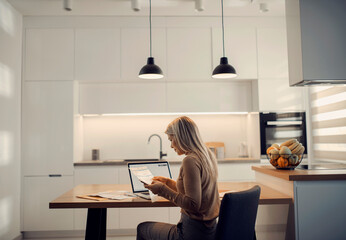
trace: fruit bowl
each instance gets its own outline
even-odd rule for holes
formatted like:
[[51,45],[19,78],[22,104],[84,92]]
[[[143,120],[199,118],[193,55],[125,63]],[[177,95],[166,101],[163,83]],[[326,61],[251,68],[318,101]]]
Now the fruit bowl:
[[300,164],[303,158],[303,154],[305,150],[305,147],[295,139],[290,139],[280,145],[276,143],[272,144],[267,150],[266,152],[269,160],[272,166],[274,166],[276,169],[293,170]]
[[277,169],[284,170],[293,170],[301,163],[303,159],[303,155],[291,154],[282,155],[278,154],[268,154],[267,157],[272,166],[273,166]]

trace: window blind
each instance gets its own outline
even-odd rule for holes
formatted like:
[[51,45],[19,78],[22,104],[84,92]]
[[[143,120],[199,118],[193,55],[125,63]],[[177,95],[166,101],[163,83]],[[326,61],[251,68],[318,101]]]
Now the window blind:
[[325,87],[318,86],[316,87],[310,87],[311,120],[312,144],[313,156],[314,160],[324,160],[336,162],[346,162],[346,86],[331,86]]

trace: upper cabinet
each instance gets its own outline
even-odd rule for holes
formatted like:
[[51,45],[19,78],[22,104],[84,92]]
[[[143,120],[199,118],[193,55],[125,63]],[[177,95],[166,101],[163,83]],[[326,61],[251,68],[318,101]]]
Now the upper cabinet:
[[82,81],[119,81],[121,70],[120,68],[121,58],[120,29],[116,28],[111,29],[76,29],[75,32],[75,60],[76,64],[75,69],[75,80]]
[[252,86],[250,81],[246,81],[242,82],[197,82],[199,83],[192,82],[188,83],[174,82],[167,84],[167,112],[248,112],[252,111]]
[[303,111],[305,108],[304,93],[304,89],[300,88],[294,88],[289,86],[288,71],[287,44],[285,28],[257,28],[257,41],[258,63],[258,97],[259,111]]
[[80,114],[126,113],[156,113],[165,112],[166,107],[165,88],[165,83],[155,82],[146,82],[142,83],[111,83],[89,84],[80,84]]
[[74,29],[26,29],[25,34],[25,47],[24,80],[74,80]]
[[206,81],[211,79],[212,67],[211,28],[185,27],[187,28],[167,28],[167,62],[168,64],[167,79],[173,81]]
[[[229,64],[235,68],[238,75],[236,79],[257,79],[257,56],[256,33],[256,27],[245,27],[241,28],[225,28],[225,54],[228,58]],[[220,64],[220,59],[223,55],[222,42],[222,28],[213,28],[212,38],[213,40],[212,44],[213,48],[213,69]]]
[[[149,28],[121,28],[121,77],[123,81],[145,81],[138,78],[139,71],[143,66],[147,64],[147,59],[150,55]],[[165,77],[167,76],[166,57],[166,32],[165,28],[152,28],[152,55],[154,58],[155,64],[159,66],[162,70]]]
[[[142,17],[120,17],[96,19],[92,17],[80,18],[57,18],[46,24],[40,23],[42,19],[25,22],[25,35],[24,80],[45,81],[75,80],[80,83],[79,106],[80,114],[187,112],[262,111],[303,110],[298,102],[302,102],[303,94],[301,89],[290,89],[288,83],[288,66],[286,33],[284,18],[226,18],[225,38],[225,55],[238,73],[237,79],[216,80],[211,77],[213,69],[218,65],[223,52],[222,30],[220,26],[220,18],[212,17],[161,17],[156,19],[152,32],[152,55],[155,59],[155,63],[163,70],[164,78],[150,81],[137,78],[138,74],[150,55],[149,27]],[[279,96],[280,103],[275,99],[271,96]],[[53,28],[46,28],[51,23]]]
[[286,30],[283,28],[257,28],[257,35],[258,69],[258,78],[288,78],[288,66],[287,49]]

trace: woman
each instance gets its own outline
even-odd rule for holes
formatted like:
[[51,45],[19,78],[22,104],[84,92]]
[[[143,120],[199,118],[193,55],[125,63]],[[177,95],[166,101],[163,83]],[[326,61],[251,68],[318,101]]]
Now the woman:
[[218,217],[220,204],[217,183],[217,162],[215,157],[202,141],[197,126],[190,118],[183,116],[172,121],[168,126],[165,132],[171,142],[171,147],[175,150],[178,155],[186,155],[182,162],[178,179],[175,181],[171,179],[159,176],[153,178],[152,184],[144,186],[154,193],[167,199],[181,208],[181,218],[177,225],[165,223],[151,222],[145,222],[138,225],[137,230],[137,240],[149,239],[166,240],[182,239],[187,240],[192,240],[201,239],[205,240],[214,239],[216,228],[216,218]]

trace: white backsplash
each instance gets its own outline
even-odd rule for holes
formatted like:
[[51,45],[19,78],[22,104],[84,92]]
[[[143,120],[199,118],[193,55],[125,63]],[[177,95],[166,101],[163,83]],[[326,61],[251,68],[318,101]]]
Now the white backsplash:
[[[100,149],[100,160],[117,159],[159,158],[159,138],[153,137],[148,145],[148,139],[150,135],[155,133],[160,135],[162,139],[162,151],[168,155],[164,159],[182,159],[182,156],[178,156],[170,147],[170,143],[164,131],[169,123],[179,115],[159,115],[155,116],[110,116],[88,117],[83,117],[83,160],[91,160],[91,149]],[[188,115],[197,123],[204,142],[219,141],[225,143],[225,158],[238,157],[239,146],[241,142],[247,142],[250,149],[249,154],[250,157],[257,157],[258,151],[254,148],[259,142],[259,131],[257,126],[252,126],[258,124],[258,114],[254,114],[230,115]]]

